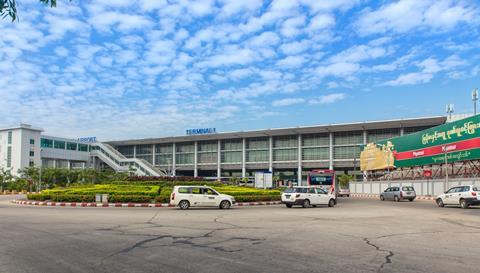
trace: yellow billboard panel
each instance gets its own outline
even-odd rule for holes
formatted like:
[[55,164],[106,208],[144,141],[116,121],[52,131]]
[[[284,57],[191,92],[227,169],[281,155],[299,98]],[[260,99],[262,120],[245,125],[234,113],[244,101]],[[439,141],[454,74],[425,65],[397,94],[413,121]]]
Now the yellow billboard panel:
[[394,156],[392,150],[393,146],[391,142],[388,141],[387,144],[383,145],[372,143],[367,144],[363,150],[360,155],[360,166],[362,171],[369,171],[387,169],[395,168],[394,163]]

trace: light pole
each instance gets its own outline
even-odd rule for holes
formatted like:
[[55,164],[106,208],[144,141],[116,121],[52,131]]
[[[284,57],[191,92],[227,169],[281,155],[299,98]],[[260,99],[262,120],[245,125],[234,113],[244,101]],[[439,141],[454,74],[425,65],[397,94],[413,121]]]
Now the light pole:
[[446,112],[448,116],[448,121],[451,121],[452,119],[452,115],[454,111],[454,104],[447,104],[446,107]]
[[444,186],[444,193],[447,189],[448,183],[449,182],[448,171],[448,157],[447,159],[448,152],[446,144],[445,146],[443,146],[444,151],[445,167],[445,173],[446,171]]
[[472,91],[472,99],[474,106],[474,115],[478,114],[477,113],[477,109],[478,93],[478,88],[474,88]]

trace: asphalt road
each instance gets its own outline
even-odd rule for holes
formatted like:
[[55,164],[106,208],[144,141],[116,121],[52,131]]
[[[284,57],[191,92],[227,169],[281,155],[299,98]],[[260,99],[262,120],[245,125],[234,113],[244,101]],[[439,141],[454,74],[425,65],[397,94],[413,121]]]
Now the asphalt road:
[[298,208],[288,209],[282,206],[236,208],[229,210],[207,209],[192,209],[185,211],[168,208],[89,208],[35,207],[14,205],[7,202],[13,197],[0,197],[0,235],[0,272],[12,273],[23,272],[57,273],[74,272],[310,272],[476,272],[480,270],[480,208],[465,210],[457,208],[438,208],[430,201],[403,202],[399,203],[347,198],[340,199],[336,208],[321,207],[306,209]]

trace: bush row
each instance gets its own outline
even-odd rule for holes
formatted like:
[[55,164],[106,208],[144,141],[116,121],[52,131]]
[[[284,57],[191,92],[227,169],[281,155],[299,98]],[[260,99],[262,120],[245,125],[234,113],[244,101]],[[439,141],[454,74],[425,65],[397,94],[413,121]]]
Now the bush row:
[[[29,200],[42,201],[67,202],[95,202],[95,196],[87,195],[78,195],[58,194],[54,195],[46,194],[32,194],[27,196]],[[108,202],[113,203],[127,203],[131,202],[136,203],[149,203],[156,199],[154,197],[138,195],[112,195],[108,197]]]
[[145,181],[159,181],[157,182],[166,181],[173,182],[180,181],[178,182],[197,181],[204,181],[206,180],[202,177],[185,176],[177,177],[168,177],[142,176],[129,176],[125,178],[125,181],[130,181],[135,182],[140,181],[138,182]]

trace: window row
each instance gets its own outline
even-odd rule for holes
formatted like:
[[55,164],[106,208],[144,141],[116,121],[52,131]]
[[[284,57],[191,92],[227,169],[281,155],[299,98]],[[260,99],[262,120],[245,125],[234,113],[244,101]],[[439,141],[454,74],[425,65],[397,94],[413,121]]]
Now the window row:
[[89,145],[87,144],[78,143],[59,140],[55,140],[43,138],[41,138],[40,145],[43,148],[68,149],[66,150],[79,151],[88,152],[89,150]]

